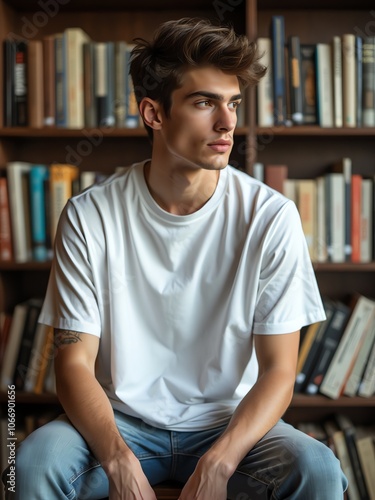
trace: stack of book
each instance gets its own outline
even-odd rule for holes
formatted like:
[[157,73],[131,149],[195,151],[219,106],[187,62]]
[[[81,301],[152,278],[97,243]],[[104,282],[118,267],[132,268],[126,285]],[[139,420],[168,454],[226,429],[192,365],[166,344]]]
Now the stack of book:
[[27,162],[14,161],[7,164],[5,168],[0,170],[0,261],[9,261],[24,262],[32,260],[39,261],[51,260],[53,243],[59,218],[68,199],[90,185],[105,179],[106,175],[91,171],[79,172],[78,166],[71,164],[53,164],[49,165],[35,164]]
[[261,51],[263,64],[268,67],[268,72],[257,88],[257,103],[258,125],[263,127],[301,125],[318,125],[322,127],[375,127],[375,36],[362,36],[351,34],[333,35],[330,43],[321,43],[309,44],[303,43],[298,35],[289,36],[286,40],[284,15],[272,16],[270,36],[258,38],[258,44]]
[[375,202],[374,191],[375,175],[371,178],[352,173],[352,161],[350,157],[341,158],[324,174],[314,179],[288,179],[288,166],[283,164],[265,165],[258,163],[254,166],[253,175],[295,202],[300,214],[303,228],[311,258],[315,262],[331,262],[340,263],[344,262],[367,263],[375,260]]
[[33,127],[54,126],[81,129],[85,127],[137,127],[141,124],[133,86],[128,72],[131,48],[134,46],[123,41],[113,42],[93,42],[85,31],[77,27],[66,28],[62,33],[45,36],[42,40],[26,40],[9,37],[4,41],[5,65],[5,91],[4,122],[5,126],[29,126]]
[[304,329],[299,353],[295,386],[295,393],[303,393],[313,395],[320,393],[335,400],[341,396],[351,396],[372,397],[375,393],[375,301],[359,294],[354,294],[349,305],[326,298],[323,299],[327,319],[322,322],[313,324]]

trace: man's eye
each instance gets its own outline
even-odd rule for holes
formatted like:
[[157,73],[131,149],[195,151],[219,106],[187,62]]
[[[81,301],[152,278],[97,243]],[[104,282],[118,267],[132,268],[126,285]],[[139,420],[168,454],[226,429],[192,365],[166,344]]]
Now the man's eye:
[[200,101],[196,104],[200,107],[204,107],[212,105],[210,103],[210,101],[206,100],[204,101]]
[[239,107],[240,103],[241,102],[236,102],[238,101],[229,103],[229,107],[232,109],[237,109]]

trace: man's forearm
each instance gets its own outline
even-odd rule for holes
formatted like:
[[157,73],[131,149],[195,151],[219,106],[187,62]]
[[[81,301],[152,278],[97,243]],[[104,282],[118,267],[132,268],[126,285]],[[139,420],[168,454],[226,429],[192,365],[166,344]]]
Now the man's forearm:
[[80,365],[65,367],[64,377],[57,376],[57,393],[67,415],[72,423],[85,439],[94,455],[106,469],[114,458],[119,455],[123,457],[128,454],[132,459],[132,453],[123,440],[116,426],[112,408],[104,391],[89,369]]
[[203,462],[209,467],[220,467],[228,478],[232,475],[240,462],[254,446],[280,419],[289,405],[292,397],[294,384],[294,374],[289,371],[284,371],[276,368],[268,371],[260,377],[254,386],[241,402],[234,413],[225,431],[203,458]]

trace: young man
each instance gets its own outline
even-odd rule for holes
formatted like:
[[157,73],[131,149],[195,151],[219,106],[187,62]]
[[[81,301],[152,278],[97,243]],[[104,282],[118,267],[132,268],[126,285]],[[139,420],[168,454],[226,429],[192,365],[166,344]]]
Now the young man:
[[131,71],[142,117],[152,140],[152,157],[71,199],[64,210],[56,237],[55,256],[41,321],[55,328],[57,354],[55,362],[58,396],[67,414],[33,433],[17,450],[17,500],[98,499],[109,495],[110,500],[156,500],[151,486],[169,478],[185,483],[179,500],[224,500],[228,498],[261,498],[334,500],[342,498],[347,483],[331,450],[280,420],[290,402],[294,384],[300,327],[325,318],[295,204],[271,189],[228,165],[243,87],[256,84],[264,73],[254,45],[228,28],[215,27],[204,21],[184,19],[163,24],[150,44],[139,40],[133,55]]

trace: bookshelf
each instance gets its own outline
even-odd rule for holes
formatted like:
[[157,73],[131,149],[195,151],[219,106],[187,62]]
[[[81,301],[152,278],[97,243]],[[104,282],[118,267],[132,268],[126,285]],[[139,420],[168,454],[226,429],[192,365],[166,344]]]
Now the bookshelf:
[[[27,0],[0,0],[0,42],[11,32],[38,39],[73,26],[81,26],[94,41],[121,40],[131,41],[136,36],[147,38],[162,21],[187,16],[206,17],[232,23],[239,32],[246,33],[251,39],[268,35],[271,16],[277,13],[285,17],[286,35],[299,34],[305,43],[328,42],[333,35],[356,30],[375,34],[375,17],[372,0],[358,0],[353,9],[353,2],[342,0],[339,8],[334,0],[318,0],[302,3],[295,0],[284,0],[282,10],[277,0],[229,0],[222,2],[207,0],[193,0],[177,2],[173,0],[126,0],[89,0],[31,2]],[[257,127],[256,118],[255,92],[251,91],[246,97],[245,125],[236,130],[231,164],[241,167],[250,174],[255,160],[264,164],[283,163],[288,165],[291,178],[312,178],[322,174],[331,163],[344,156],[351,156],[355,172],[370,176],[375,173],[375,128],[322,128],[317,126],[271,127]],[[98,133],[97,129],[76,130],[61,128],[4,127],[3,114],[3,99],[0,108],[0,166],[14,160],[42,163],[63,162],[67,159],[67,145],[75,152],[83,142]],[[150,148],[145,131],[141,128],[132,129],[120,128],[100,128],[101,142],[90,154],[80,156],[80,170],[98,170],[111,174],[115,167],[141,160],[150,155]],[[0,262],[0,310],[10,312],[16,303],[36,295],[43,295],[51,263],[28,263]],[[324,263],[314,264],[321,291],[333,298],[344,298],[354,290],[375,298],[375,262],[365,264],[340,264]],[[293,423],[301,419],[320,419],[336,411],[346,412],[356,423],[373,422],[375,418],[375,398],[344,397],[334,402],[322,396],[296,395],[285,417]],[[35,396],[18,392],[17,401],[24,411],[36,405],[50,406],[58,404],[56,398],[50,395]],[[3,51],[0,56],[0,95],[4,90]],[[0,393],[0,406],[5,406],[6,395]]]

